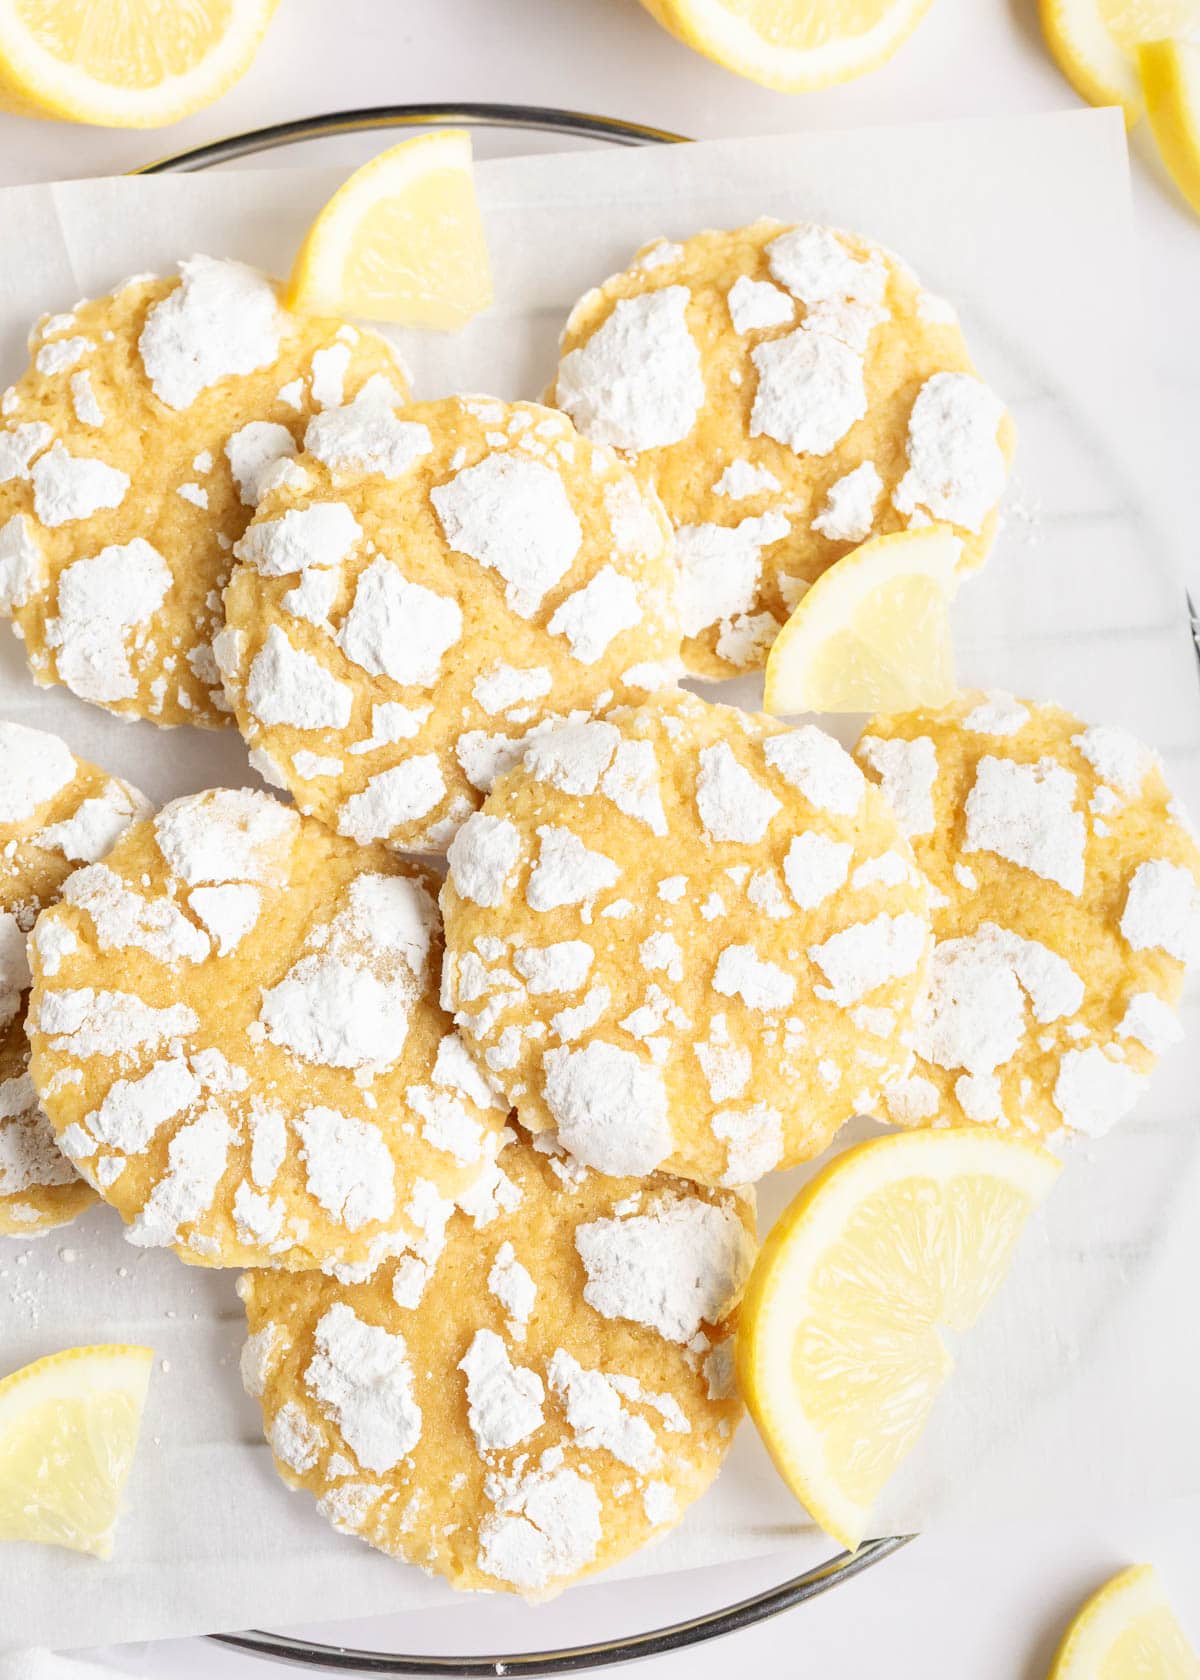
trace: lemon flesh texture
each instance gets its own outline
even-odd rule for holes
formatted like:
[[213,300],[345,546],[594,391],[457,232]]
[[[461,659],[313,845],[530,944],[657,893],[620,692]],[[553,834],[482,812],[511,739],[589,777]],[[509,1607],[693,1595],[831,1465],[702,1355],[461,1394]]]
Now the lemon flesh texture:
[[1070,1625],[1054,1661],[1049,1680],[1198,1680],[1200,1664],[1169,1604],[1152,1566],[1140,1565],[1121,1572],[1090,1597]]
[[764,706],[774,716],[807,711],[836,713],[891,712],[946,705],[957,691],[947,599],[955,587],[954,568],[962,547],[957,537],[936,529],[896,534],[865,543],[835,563],[804,596],[772,645],[766,670]]
[[[953,1364],[940,1333],[942,1326],[958,1333],[972,1326],[1006,1274],[1015,1244],[1034,1206],[1057,1174],[1058,1162],[1035,1146],[1010,1142],[969,1132],[924,1133],[934,1144],[906,1167],[908,1137],[879,1139],[840,1156],[802,1192],[768,1239],[743,1304],[737,1359],[745,1397],[779,1471],[819,1524],[851,1550],[862,1541],[875,1499],[915,1444]],[[879,1186],[858,1196],[846,1180],[864,1162]]]
[[1200,215],[1200,42],[1162,40],[1139,48],[1138,67],[1150,122],[1162,158],[1180,191],[1195,211]]
[[256,51],[279,0],[190,0],[186,7],[162,5],[161,0],[19,0],[0,0],[0,108],[27,115],[55,117],[110,126],[154,126],[175,121],[213,102],[245,72]]
[[71,1349],[35,1363],[0,1383],[0,1539],[52,1544],[106,1559],[111,1556],[121,1493],[133,1464],[153,1352],[145,1347]]
[[446,331],[457,330],[492,302],[490,263],[473,182],[469,136],[460,130],[401,143],[366,165],[346,182],[314,222],[294,266],[286,300],[291,309],[342,313],[414,327]]
[[893,54],[922,19],[932,0],[642,0],[643,7],[678,39],[734,72],[784,92],[809,90],[846,81],[877,67]]
[[1128,125],[1132,126],[1144,112],[1137,66],[1138,49],[1143,43],[1181,36],[1200,26],[1200,0],[1039,0],[1045,37],[1061,70],[1079,94],[1094,106],[1121,105]]

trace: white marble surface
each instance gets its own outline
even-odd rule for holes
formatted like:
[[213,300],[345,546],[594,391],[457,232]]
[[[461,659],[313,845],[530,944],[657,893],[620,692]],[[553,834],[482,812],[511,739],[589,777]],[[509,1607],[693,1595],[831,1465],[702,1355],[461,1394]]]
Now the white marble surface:
[[[774,95],[730,76],[684,50],[656,28],[632,0],[438,0],[432,5],[379,0],[285,0],[260,57],[243,83],[211,111],[162,134],[112,133],[0,118],[0,181],[8,183],[123,170],[156,156],[251,126],[340,107],[407,101],[486,99],[569,106],[620,115],[700,137],[1064,108],[1074,98],[1040,48],[1032,0],[938,0],[924,26],[890,66],[854,85],[800,98]],[[1153,1508],[1114,1510],[1085,1527],[1059,1522],[924,1539],[881,1568],[790,1615],[689,1654],[650,1660],[641,1670],[656,1680],[716,1678],[737,1662],[769,1675],[819,1675],[824,1680],[952,1680],[1034,1680],[1044,1673],[1056,1632],[1073,1601],[1126,1561],[1151,1559],[1159,1565],[1182,1612],[1200,1637],[1200,1500]],[[1182,486],[1195,485],[1200,446],[1200,344],[1200,226],[1172,194],[1144,133],[1133,135],[1133,188],[1144,276],[1147,345],[1168,463]],[[198,1640],[109,1653],[122,1671],[165,1680],[247,1680],[270,1671]],[[504,1639],[502,1606],[421,1613],[405,1631],[415,1649],[488,1648],[489,1638]],[[576,1638],[583,1606],[569,1599],[539,1613],[538,1643],[549,1646]],[[754,1578],[724,1571],[711,1583],[714,1599],[761,1583],[768,1573],[759,1565]],[[646,1621],[669,1614],[658,1587],[646,1594]],[[364,1627],[336,1631],[347,1642],[371,1637]],[[1200,550],[1190,544],[1190,570],[1200,576]]]

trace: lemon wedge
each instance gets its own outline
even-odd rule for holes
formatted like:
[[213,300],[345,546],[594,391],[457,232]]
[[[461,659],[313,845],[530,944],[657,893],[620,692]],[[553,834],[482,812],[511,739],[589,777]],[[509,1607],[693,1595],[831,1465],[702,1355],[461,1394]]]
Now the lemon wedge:
[[1200,214],[1200,36],[1195,43],[1181,40],[1162,40],[1139,47],[1138,66],[1151,127],[1164,162],[1187,201]]
[[292,271],[286,296],[288,308],[313,313],[340,313],[441,331],[456,331],[493,301],[487,248],[474,187],[470,136],[463,130],[446,130],[407,140],[381,154],[354,173],[326,205],[309,230]]
[[0,110],[113,127],[152,127],[174,122],[211,104],[233,85],[251,64],[279,0],[188,0],[186,7],[145,0],[0,0]]
[[801,712],[893,712],[945,705],[955,694],[954,665],[947,604],[955,589],[962,542],[946,527],[933,525],[868,540],[835,562],[804,595],[772,644],[766,667],[764,705],[769,714],[789,715]]
[[0,1382],[0,1540],[21,1540],[61,1546],[105,1559],[111,1556],[121,1493],[133,1462],[150,1375],[152,1349],[125,1345],[103,1345],[68,1349],[34,1362]]
[[890,57],[919,24],[931,0],[641,0],[646,10],[678,39],[731,71],[779,91],[794,92],[819,88],[846,81],[874,69]]
[[1152,1565],[1132,1567],[1116,1575],[1087,1600],[1070,1625],[1055,1658],[1048,1680],[1199,1680],[1200,1664],[1170,1606]]
[[737,1371],[741,1392],[779,1472],[819,1525],[852,1550],[866,1535],[873,1502],[919,1435],[953,1363],[937,1327],[965,1330],[973,1323],[1007,1272],[1012,1251],[1029,1215],[1057,1176],[1059,1162],[1037,1146],[983,1129],[944,1130],[891,1135],[850,1148],[810,1180],[772,1230],[758,1258],[742,1306],[737,1345]]
[[1093,106],[1122,105],[1128,125],[1135,123],[1143,112],[1143,99],[1138,72],[1138,49],[1144,43],[1182,36],[1200,22],[1197,0],[1039,0],[1043,33],[1060,68],[1077,92]]

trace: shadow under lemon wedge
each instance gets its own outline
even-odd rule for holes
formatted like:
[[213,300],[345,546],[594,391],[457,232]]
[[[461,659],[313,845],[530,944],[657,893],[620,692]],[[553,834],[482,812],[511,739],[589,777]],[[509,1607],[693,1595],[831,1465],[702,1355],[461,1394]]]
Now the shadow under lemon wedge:
[[769,714],[785,716],[805,712],[895,712],[946,705],[956,693],[948,604],[957,586],[962,543],[947,526],[932,525],[871,539],[852,550],[827,569],[800,600],[770,648],[765,675],[764,708]]
[[813,90],[851,79],[880,66],[908,38],[926,12],[932,0],[640,0],[645,9],[677,39],[732,71],[781,92]]
[[1048,1680],[1199,1680],[1200,1662],[1175,1616],[1152,1565],[1141,1565],[1121,1571],[1087,1600],[1069,1626],[1056,1655]]
[[96,5],[96,0],[0,0],[0,108],[17,114],[114,127],[155,127],[173,123],[211,104],[232,86],[251,65],[279,0],[188,0],[186,7],[157,0],[120,0],[119,4]]
[[285,297],[286,307],[298,312],[351,315],[418,328],[455,332],[493,301],[488,253],[474,185],[470,134],[463,130],[447,130],[414,137],[385,151],[353,173],[320,212],[306,236],[291,273]]
[[153,1356],[150,1348],[117,1344],[72,1348],[42,1358],[0,1381],[0,1539],[57,1545],[105,1559],[111,1557],[121,1495],[134,1460]]
[[742,1302],[736,1356],[740,1390],[780,1474],[819,1525],[851,1551],[867,1536],[873,1503],[917,1438],[953,1365],[938,1326],[959,1332],[972,1326],[1002,1280],[1026,1220],[1057,1178],[1061,1163],[1039,1146],[982,1128],[899,1133],[869,1141],[840,1153],[806,1185],[767,1236]]

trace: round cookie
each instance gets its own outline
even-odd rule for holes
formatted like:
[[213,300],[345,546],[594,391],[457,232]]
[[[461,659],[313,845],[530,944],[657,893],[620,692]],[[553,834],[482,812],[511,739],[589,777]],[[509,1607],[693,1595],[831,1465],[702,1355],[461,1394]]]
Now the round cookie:
[[568,318],[550,399],[570,414],[583,434],[624,451],[661,498],[678,536],[685,666],[702,677],[725,677],[762,665],[775,634],[809,584],[864,538],[935,520],[953,524],[963,542],[963,567],[981,565],[991,542],[1015,434],[1001,403],[976,376],[953,309],[924,290],[900,259],[850,232],[764,219],[736,231],[706,231],[680,244],[654,240],[627,268],[581,298]]
[[928,993],[914,1027],[915,1070],[885,1091],[887,1117],[904,1126],[987,1124],[1044,1137],[1067,1131],[1097,1135],[1110,1129],[1137,1101],[1158,1052],[1182,1034],[1175,1017],[1186,963],[1200,955],[1200,851],[1152,753],[1123,729],[1086,725],[1062,708],[972,691],[946,709],[872,719],[855,755],[891,801],[933,890],[935,944]]
[[0,612],[11,614],[38,684],[63,683],[77,695],[123,715],[218,728],[230,720],[210,644],[221,623],[220,592],[229,574],[232,545],[243,532],[262,487],[286,473],[312,413],[341,403],[379,373],[405,396],[407,383],[386,340],[331,319],[292,317],[280,307],[274,283],[241,264],[196,257],[180,264],[181,279],[138,276],[108,296],[41,320],[30,338],[31,367],[0,401]]
[[514,1140],[501,1154],[502,1211],[481,1227],[458,1216],[447,1225],[444,1248],[429,1268],[389,1262],[368,1281],[347,1286],[316,1275],[246,1274],[239,1283],[251,1333],[241,1361],[245,1387],[262,1405],[268,1438],[282,1479],[313,1494],[332,1525],[466,1589],[516,1592],[537,1600],[617,1562],[675,1524],[716,1475],[742,1410],[733,1390],[734,1309],[755,1254],[751,1197],[698,1189],[660,1175],[639,1182],[608,1178]]
[[61,740],[50,734],[0,719],[0,1235],[33,1235],[70,1221],[97,1199],[95,1193],[58,1149],[51,1126],[41,1110],[28,1072],[29,1048],[25,1030],[26,994],[31,981],[26,940],[40,911],[54,900],[73,869],[99,859],[129,823],[152,809],[137,790],[74,756]]
[[452,397],[396,412],[369,401],[313,421],[296,478],[267,496],[236,552],[241,561],[224,596],[228,629],[217,642],[218,657],[243,735],[304,810],[358,841],[382,840],[407,849],[439,850],[533,735],[615,699],[637,698],[675,677],[679,649],[670,530],[655,497],[643,495],[613,451],[581,439],[564,415],[532,404]]
[[433,877],[380,848],[358,848],[260,792],[212,790],[176,801],[128,832],[104,861],[70,877],[60,903],[40,917],[31,945],[34,986],[28,1018],[34,1081],[63,1150],[126,1221],[128,1240],[140,1246],[172,1246],[182,1259],[201,1265],[366,1268],[391,1254],[422,1250],[453,1198],[485,1193],[504,1114],[436,1003],[441,940]]
[[442,901],[447,941],[442,1000],[529,1130],[554,1130],[573,1155],[605,1172],[636,1175],[661,1167],[701,1182],[737,1185],[819,1153],[846,1119],[877,1104],[881,1087],[906,1071],[908,1019],[922,987],[930,940],[925,884],[885,802],[835,740],[810,725],[796,729],[677,692],[560,731],[534,744],[453,840]]

